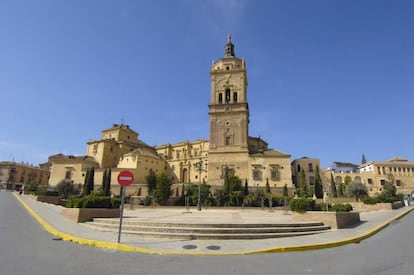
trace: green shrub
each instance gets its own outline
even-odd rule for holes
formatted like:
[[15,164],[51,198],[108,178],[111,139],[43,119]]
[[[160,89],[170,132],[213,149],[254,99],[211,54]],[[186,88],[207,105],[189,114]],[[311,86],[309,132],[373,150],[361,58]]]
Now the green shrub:
[[351,204],[347,203],[345,204],[336,204],[332,206],[332,211],[339,212],[349,212],[353,210],[353,208]]
[[66,206],[68,208],[119,208],[121,201],[119,198],[104,197],[102,196],[89,195],[89,196],[79,198],[77,197],[72,198],[67,201]]
[[45,196],[47,191],[47,187],[45,186],[39,186],[36,191],[33,192],[34,195],[39,196]]
[[316,211],[327,211],[327,207],[329,212],[330,211],[331,211],[332,206],[330,204],[326,203],[322,203],[324,202],[320,203],[315,203],[313,210]]
[[83,206],[84,198],[80,197],[73,197],[71,198],[67,201],[66,206],[68,208],[82,208]]
[[363,203],[369,205],[373,205],[377,203],[378,203],[378,199],[376,198],[371,197],[367,197],[363,199]]
[[299,212],[303,212],[310,211],[314,209],[314,205],[315,203],[313,199],[309,198],[298,198],[296,199],[292,199],[289,204],[291,210],[294,211]]

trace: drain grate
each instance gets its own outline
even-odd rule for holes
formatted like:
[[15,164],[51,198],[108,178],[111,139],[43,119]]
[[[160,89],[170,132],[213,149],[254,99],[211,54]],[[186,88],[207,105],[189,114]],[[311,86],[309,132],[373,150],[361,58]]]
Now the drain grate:
[[59,237],[56,237],[51,240],[57,241],[59,241],[63,240],[63,239]]
[[186,249],[191,250],[192,249],[196,249],[197,247],[197,245],[184,245],[183,248]]
[[212,245],[205,247],[210,250],[219,250],[222,248],[219,246],[215,245]]

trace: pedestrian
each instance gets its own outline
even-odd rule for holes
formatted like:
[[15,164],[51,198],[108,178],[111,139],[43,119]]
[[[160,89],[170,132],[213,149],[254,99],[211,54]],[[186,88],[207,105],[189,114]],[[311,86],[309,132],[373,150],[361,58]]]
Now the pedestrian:
[[408,196],[406,193],[403,197],[403,199],[405,206],[408,206]]
[[22,195],[23,191],[23,188],[21,186],[19,189],[19,195]]

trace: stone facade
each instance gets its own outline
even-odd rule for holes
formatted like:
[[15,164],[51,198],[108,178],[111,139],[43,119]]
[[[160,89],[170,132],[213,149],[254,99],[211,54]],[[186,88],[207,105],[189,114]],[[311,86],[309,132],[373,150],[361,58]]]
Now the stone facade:
[[18,163],[10,161],[2,161],[0,164],[0,189],[5,189],[14,190],[18,189],[22,186],[30,183],[39,186],[46,186],[48,182],[50,173],[49,170],[37,167],[22,163]]
[[108,168],[112,168],[112,184],[116,185],[118,171],[127,169],[134,173],[135,179],[134,183],[128,188],[131,195],[147,195],[145,181],[145,177],[151,169],[158,174],[165,172],[169,174],[174,184],[174,194],[178,196],[184,183],[198,183],[205,181],[216,189],[223,186],[225,173],[233,173],[241,178],[243,182],[248,181],[249,186],[260,188],[265,187],[267,182],[273,190],[282,189],[284,185],[292,189],[290,162],[290,155],[274,149],[269,149],[267,143],[259,137],[249,137],[249,113],[247,95],[247,69],[244,60],[237,58],[234,53],[234,47],[229,36],[225,49],[224,57],[213,63],[210,74],[211,86],[211,99],[209,104],[210,140],[201,139],[194,141],[188,141],[151,147],[138,139],[139,134],[123,124],[114,124],[111,128],[103,130],[101,139],[87,142],[87,152],[85,156],[67,156],[51,160],[51,177],[49,184],[53,186],[64,179],[71,180],[75,183],[83,183],[87,167],[95,166],[95,185],[99,186],[102,181],[103,171]]
[[[383,191],[382,187],[386,181],[394,184],[397,189],[397,193],[410,194],[414,191],[414,162],[408,160],[400,157],[396,157],[387,161],[373,161],[359,165],[356,172],[340,172],[329,170],[325,170],[323,180],[324,186],[329,187],[331,181],[331,174],[333,175],[336,186],[347,181],[363,183],[367,188],[370,195],[375,195],[380,193]],[[326,191],[330,192],[329,188]]]

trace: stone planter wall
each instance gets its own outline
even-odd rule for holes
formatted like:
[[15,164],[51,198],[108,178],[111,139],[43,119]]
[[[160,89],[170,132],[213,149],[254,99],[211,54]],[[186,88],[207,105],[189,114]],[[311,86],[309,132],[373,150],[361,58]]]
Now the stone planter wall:
[[301,213],[295,212],[293,214],[293,219],[299,221],[319,221],[326,225],[327,225],[334,229],[338,229],[354,225],[360,222],[360,216],[358,212],[333,212],[313,211],[309,211],[305,213]]
[[78,223],[82,223],[88,221],[92,221],[94,217],[95,218],[119,218],[120,216],[120,209],[118,208],[114,209],[100,208],[67,208],[62,210],[62,215],[67,218],[73,221]]
[[403,207],[403,203],[399,201],[398,202],[392,203],[379,203],[371,205],[367,204],[365,204],[362,202],[355,202],[349,203],[354,207],[355,211],[362,212],[374,211],[383,210],[390,210],[397,209]]
[[43,202],[51,204],[59,205],[60,203],[60,197],[58,196],[37,196],[37,201]]

